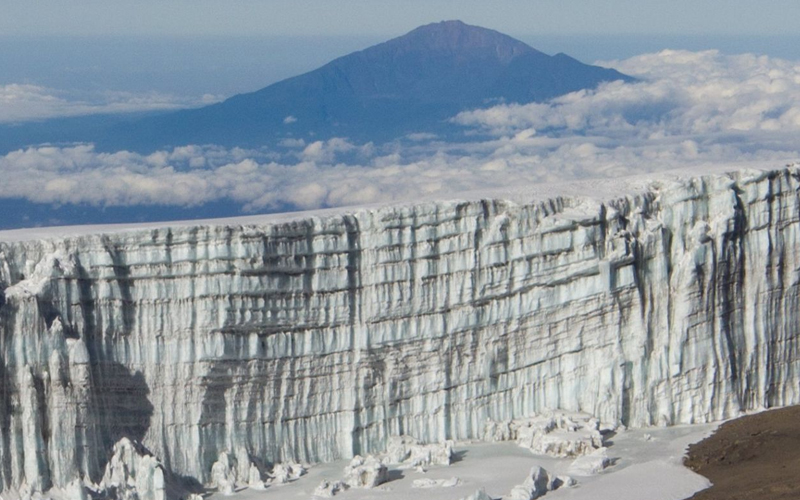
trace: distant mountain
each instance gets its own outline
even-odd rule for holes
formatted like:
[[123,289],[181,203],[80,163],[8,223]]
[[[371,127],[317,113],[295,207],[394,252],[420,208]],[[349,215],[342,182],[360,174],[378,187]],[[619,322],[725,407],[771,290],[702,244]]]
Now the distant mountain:
[[435,131],[447,126],[445,120],[463,110],[487,106],[501,102],[540,102],[577,90],[593,88],[605,81],[634,79],[614,70],[584,64],[564,54],[549,56],[515,39],[493,30],[468,25],[457,20],[421,26],[405,35],[337,59],[315,70],[274,84],[252,93],[236,95],[220,103],[197,109],[180,111],[115,126],[106,146],[140,149],[192,143],[213,143],[230,146],[256,146],[286,137],[316,137],[345,136],[362,140],[385,140],[408,132]]
[[164,147],[192,144],[213,144],[251,147],[274,144],[285,137],[311,139],[343,136],[359,141],[386,141],[411,132],[459,133],[460,129],[446,121],[461,111],[503,103],[541,102],[574,91],[593,88],[604,81],[635,80],[614,70],[584,64],[564,54],[550,56],[499,32],[454,21],[446,21],[420,27],[402,36],[337,59],[313,71],[284,80],[252,93],[236,95],[220,103],[201,108],[140,116],[91,116],[0,127],[0,152],[36,143],[94,142],[100,150],[126,149],[147,152]]

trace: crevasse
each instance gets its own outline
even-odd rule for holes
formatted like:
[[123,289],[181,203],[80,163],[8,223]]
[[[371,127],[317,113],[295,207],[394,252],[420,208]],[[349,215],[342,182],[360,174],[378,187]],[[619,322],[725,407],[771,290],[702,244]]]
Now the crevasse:
[[389,436],[411,435],[425,442],[482,437],[486,421],[526,417],[550,408],[584,411],[605,421],[641,426],[704,422],[737,415],[743,410],[800,403],[800,305],[798,295],[800,264],[800,167],[650,182],[646,187],[606,201],[564,196],[524,203],[499,200],[452,201],[356,210],[338,215],[298,217],[288,222],[178,226],[0,243],[0,480],[4,492],[25,485],[36,492],[81,479],[100,480],[114,444],[124,437],[141,442],[170,472],[208,483],[213,464],[224,451],[243,462],[324,461],[384,450]]

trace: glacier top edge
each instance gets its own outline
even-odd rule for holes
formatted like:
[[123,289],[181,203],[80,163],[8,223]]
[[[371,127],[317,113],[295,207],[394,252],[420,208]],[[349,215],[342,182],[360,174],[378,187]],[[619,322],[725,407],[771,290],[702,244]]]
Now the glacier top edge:
[[595,178],[553,182],[442,194],[422,195],[413,200],[405,200],[363,205],[347,205],[333,208],[224,218],[96,225],[59,226],[28,228],[0,231],[0,243],[14,243],[105,234],[135,233],[140,231],[165,230],[174,228],[258,226],[296,222],[312,218],[326,218],[356,214],[363,211],[374,212],[380,209],[399,209],[428,204],[449,204],[483,200],[502,200],[520,204],[543,202],[561,197],[599,202],[605,202],[658,189],[665,184],[688,182],[710,176],[727,176],[734,180],[758,179],[789,169],[800,169],[800,163],[791,163],[781,167],[767,166],[761,167],[728,165],[705,165],[701,167],[683,168],[616,178]]

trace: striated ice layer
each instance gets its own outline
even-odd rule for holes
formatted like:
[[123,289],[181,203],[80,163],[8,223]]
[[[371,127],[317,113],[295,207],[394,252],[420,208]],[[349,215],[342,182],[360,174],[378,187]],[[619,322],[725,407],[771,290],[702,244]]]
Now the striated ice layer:
[[800,208],[798,167],[766,172],[751,171],[682,180],[662,180],[605,201],[563,195],[525,203],[497,200],[434,202],[261,224],[180,226],[0,243],[0,484],[4,490],[42,491],[80,480],[100,482],[115,443],[124,437],[142,443],[167,471],[210,485],[220,455],[235,457],[243,474],[291,461],[326,461],[384,451],[390,436],[410,435],[426,443],[482,437],[487,422],[520,419],[555,408],[588,413],[603,421],[639,426],[702,422],[734,416],[743,410],[800,403]]

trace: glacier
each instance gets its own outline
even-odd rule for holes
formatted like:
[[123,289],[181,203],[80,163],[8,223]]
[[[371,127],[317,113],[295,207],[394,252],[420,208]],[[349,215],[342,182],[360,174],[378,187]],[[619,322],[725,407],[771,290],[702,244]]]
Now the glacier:
[[136,484],[156,484],[155,498],[171,491],[170,480],[197,487],[212,484],[220,456],[237,465],[238,481],[261,480],[275,464],[327,461],[383,452],[393,436],[412,436],[422,444],[482,438],[489,423],[523,419],[554,409],[587,413],[608,424],[640,427],[716,421],[755,409],[800,403],[800,165],[786,168],[655,176],[650,180],[618,181],[613,190],[591,182],[580,190],[549,188],[513,197],[472,195],[460,199],[251,219],[141,227],[0,233],[0,485],[3,491],[35,492],[104,482],[117,443],[138,443],[157,477],[136,477]]

